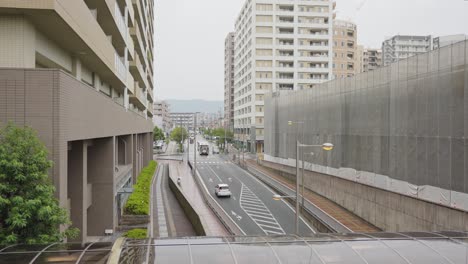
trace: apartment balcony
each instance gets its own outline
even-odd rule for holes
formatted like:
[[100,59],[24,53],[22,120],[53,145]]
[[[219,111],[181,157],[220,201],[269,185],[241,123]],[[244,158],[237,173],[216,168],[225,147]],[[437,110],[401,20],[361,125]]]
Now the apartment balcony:
[[140,28],[138,24],[136,22],[132,28],[130,28],[130,34],[134,42],[135,48],[133,49],[137,52],[133,54],[135,55],[133,56],[140,55],[142,59],[143,58],[146,57],[146,50],[144,46],[144,41],[141,34]]
[[[126,81],[120,77],[117,71],[115,57],[115,49],[93,14],[84,1],[64,1],[36,0],[34,1],[0,1],[0,8],[7,13],[21,13],[33,24],[35,28],[51,40],[61,47],[66,47],[68,51],[76,56],[91,71],[106,79],[109,84],[121,93],[126,85]],[[38,5],[42,8],[37,9]],[[116,24],[113,28],[117,29]]]
[[93,10],[97,10],[97,14],[96,18],[95,18],[106,35],[112,36],[112,43],[119,53],[122,54],[127,46],[128,39],[128,28],[124,14],[122,14],[122,11],[118,4],[115,0],[84,0],[89,9]]
[[294,12],[294,6],[292,5],[288,6],[290,5],[286,6],[278,6],[277,9],[278,12],[287,12],[289,13]]
[[125,60],[125,58],[121,57],[115,51],[114,57],[115,55],[115,66],[117,73],[122,80],[127,81],[127,74],[128,70],[127,63]]
[[303,44],[305,45],[301,45],[298,47],[302,50],[311,51],[327,51],[329,50],[329,46],[327,45],[309,45]]
[[[135,10],[135,21],[136,19],[135,27],[137,24],[139,28],[141,33],[146,33],[147,31],[147,21],[148,17],[147,13],[143,8],[145,7],[141,5],[141,0],[132,0],[132,3]],[[146,35],[141,35],[142,41],[143,46],[144,44],[144,49],[141,50],[144,51],[148,45],[148,41],[147,40]]]
[[144,70],[139,57],[140,56],[136,55],[134,60],[131,61],[129,67],[130,72],[133,76],[135,80],[135,81],[139,82],[141,87],[146,88],[148,87],[146,78],[146,74],[145,70]]
[[129,97],[129,101],[134,105],[140,110],[143,111],[145,110],[147,106],[147,102],[145,94],[143,91],[144,90],[137,85],[135,85],[135,93]]
[[148,102],[146,110],[147,112],[148,117],[152,117],[154,116],[153,111],[153,107],[151,102]]
[[135,93],[135,81],[132,75],[133,74],[127,74],[127,81],[126,85],[129,95],[131,95]]
[[131,0],[117,0],[117,2],[119,6],[127,8],[128,22],[128,27],[132,27],[134,25],[135,21],[135,12]]
[[153,80],[153,76],[151,72],[149,71],[149,67],[147,70],[147,75],[146,73],[148,84],[148,88],[153,88],[154,86]]
[[154,90],[152,88],[148,88],[147,91],[147,100],[150,102],[148,103],[153,103],[154,101]]
[[128,60],[130,61],[134,59],[135,53],[135,49],[134,42],[132,38],[129,30],[127,33],[128,33],[127,50]]
[[278,78],[276,79],[283,79],[283,80],[285,79],[290,80],[294,79],[294,73],[278,73],[276,77]]

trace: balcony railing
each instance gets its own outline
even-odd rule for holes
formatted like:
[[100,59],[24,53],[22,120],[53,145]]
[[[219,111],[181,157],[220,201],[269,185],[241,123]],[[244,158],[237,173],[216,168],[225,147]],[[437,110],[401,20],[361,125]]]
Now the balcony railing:
[[117,3],[115,3],[115,11],[114,13],[117,26],[122,35],[126,42],[127,42],[128,38],[128,27],[123,14],[122,16],[122,14],[119,7]]
[[124,81],[126,81],[127,77],[128,68],[123,58],[119,56],[117,52],[114,53],[115,57],[115,68],[120,78]]

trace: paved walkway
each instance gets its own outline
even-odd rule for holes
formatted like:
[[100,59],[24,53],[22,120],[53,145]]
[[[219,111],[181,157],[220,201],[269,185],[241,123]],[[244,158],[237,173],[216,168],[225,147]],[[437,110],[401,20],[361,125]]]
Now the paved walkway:
[[[163,172],[155,177],[157,177],[154,182],[153,191],[154,199],[153,203],[154,207],[153,212],[153,232],[152,237],[175,237],[196,236],[196,233],[174,195],[169,187],[168,179]],[[168,163],[163,161],[159,161],[160,168]]]
[[186,164],[186,163],[174,161],[168,161],[167,163],[169,164],[171,173],[170,177],[176,181],[179,176],[181,179],[181,188],[184,193],[185,197],[189,200],[194,207],[195,211],[199,214],[202,222],[204,222],[204,226],[208,228],[208,230],[205,230],[207,236],[228,236],[229,234],[223,225],[216,216],[211,209],[206,203],[196,183],[191,174],[190,169]]
[[[305,191],[304,197],[309,201],[314,204],[321,209],[350,229],[354,232],[376,232],[380,231],[379,229],[342,207],[328,199],[313,192],[305,188],[304,193]],[[255,160],[248,159],[250,160],[246,160],[247,165],[252,167],[256,169],[266,175],[278,181],[292,189],[296,189],[295,183],[281,176],[274,170],[257,164]],[[270,165],[274,167],[275,163]],[[281,169],[280,168],[279,164],[277,169]]]

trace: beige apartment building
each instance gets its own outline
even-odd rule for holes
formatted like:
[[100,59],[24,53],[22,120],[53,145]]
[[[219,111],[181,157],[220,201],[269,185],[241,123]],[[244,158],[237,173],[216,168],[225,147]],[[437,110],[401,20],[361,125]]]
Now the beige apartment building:
[[116,230],[123,205],[139,172],[152,158],[153,74],[153,24],[154,12],[153,1],[135,0],[1,0],[0,5],[0,127],[11,121],[20,126],[29,126],[36,130],[49,151],[49,155],[54,164],[49,174],[56,188],[56,195],[61,206],[68,209],[74,226],[81,230],[79,240],[88,241],[104,235],[111,230]]
[[360,72],[360,64],[358,61],[359,57],[358,53],[357,36],[357,26],[353,22],[341,20],[335,20],[333,26],[333,74],[334,78],[344,78],[354,76],[355,74]]

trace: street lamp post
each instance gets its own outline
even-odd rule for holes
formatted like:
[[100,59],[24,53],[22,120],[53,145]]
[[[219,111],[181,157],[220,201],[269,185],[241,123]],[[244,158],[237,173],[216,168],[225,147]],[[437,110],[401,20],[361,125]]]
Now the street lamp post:
[[304,151],[302,151],[302,172],[301,181],[302,189],[301,191],[302,195],[302,199],[301,203],[302,213],[304,209],[304,190],[304,180],[305,176],[304,172],[305,168],[305,156],[307,155],[312,156],[315,154],[312,152],[308,153],[304,153]]
[[[299,211],[300,207],[299,196],[299,191],[300,187],[299,182],[299,158],[300,150],[301,148],[312,147],[319,147],[326,151],[331,151],[334,147],[335,146],[331,143],[325,143],[321,145],[313,145],[301,144],[299,140],[296,143],[296,155],[297,153],[296,160],[296,192],[295,199],[296,197],[295,224],[295,231],[296,235],[299,235],[299,216],[300,212]],[[293,196],[284,196],[274,195],[273,198],[275,200],[279,200],[283,198],[293,198]]]
[[195,112],[194,115],[195,115],[194,118],[194,162],[193,169],[194,167],[193,174],[195,177],[196,175],[196,169],[197,161],[196,163],[197,145],[197,112]]
[[[298,137],[298,130],[296,125],[296,173],[296,210],[295,221],[296,225],[295,226],[296,230],[295,230],[297,235],[299,232],[299,183],[299,157],[300,143]],[[290,126],[294,124],[299,125],[297,124],[302,124],[305,122],[300,122],[288,121],[288,125]]]

